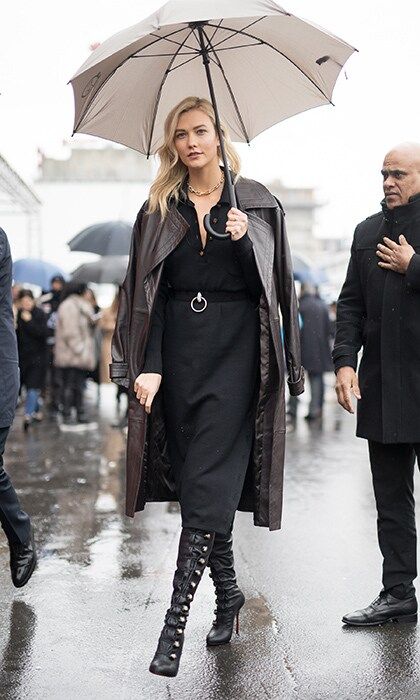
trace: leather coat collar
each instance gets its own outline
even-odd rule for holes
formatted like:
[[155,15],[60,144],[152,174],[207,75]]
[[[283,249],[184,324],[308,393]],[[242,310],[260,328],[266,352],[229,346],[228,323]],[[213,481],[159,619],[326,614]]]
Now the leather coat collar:
[[[147,274],[163,260],[180,242],[188,229],[188,223],[179,212],[175,202],[170,202],[168,214],[162,222],[158,213],[154,213],[149,217],[156,217],[156,238],[157,240],[153,257],[153,264],[146,274]],[[262,185],[256,181],[240,178],[235,186],[239,207],[246,211],[253,209],[268,208],[276,208],[279,206],[277,201],[273,195]],[[252,227],[250,220],[250,230]]]

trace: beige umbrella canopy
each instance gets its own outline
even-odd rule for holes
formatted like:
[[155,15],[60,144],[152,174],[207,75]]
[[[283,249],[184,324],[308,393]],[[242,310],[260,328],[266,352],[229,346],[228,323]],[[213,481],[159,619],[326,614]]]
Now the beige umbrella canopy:
[[[166,116],[173,106],[187,96],[206,96],[209,90],[215,112],[216,124],[231,206],[237,205],[220,128],[219,111],[223,116],[233,140],[248,142],[258,134],[279,121],[311,108],[330,102],[336,80],[345,62],[355,49],[327,32],[288,13],[271,0],[213,0],[208,8],[208,0],[170,0],[158,11],[140,23],[118,33],[99,46],[71,80],[75,97],[75,131],[98,136],[129,146],[149,156],[161,146]],[[213,230],[208,214],[203,221],[207,232],[218,238],[229,237]]]
[[148,155],[154,153],[162,142],[164,120],[171,108],[183,98],[192,95],[207,97],[209,93],[208,77],[203,66],[203,53],[207,55],[219,111],[228,127],[234,141],[246,142],[277,122],[314,107],[330,103],[334,86],[344,64],[355,49],[345,42],[326,31],[289,13],[271,0],[171,0],[153,14],[138,24],[121,31],[102,43],[88,58],[71,80],[75,98],[75,116],[74,131],[102,137],[128,146]]

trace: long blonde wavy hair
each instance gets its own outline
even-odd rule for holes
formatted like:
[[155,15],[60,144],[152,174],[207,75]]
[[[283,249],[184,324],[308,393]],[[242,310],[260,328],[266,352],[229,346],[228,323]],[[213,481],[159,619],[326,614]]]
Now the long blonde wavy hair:
[[[160,165],[157,175],[150,188],[148,204],[148,213],[152,213],[158,210],[163,218],[168,212],[168,202],[171,197],[178,203],[180,191],[188,169],[179,157],[175,147],[175,133],[180,116],[184,113],[194,109],[200,109],[209,117],[216,129],[215,113],[212,105],[207,99],[191,96],[184,99],[173,108],[166,117],[164,128],[164,143],[158,150],[157,154],[160,160]],[[234,175],[234,182],[238,180],[240,169],[240,158],[231,140],[226,127],[221,122],[221,130],[223,135],[226,154],[229,166]],[[217,153],[221,159],[220,146]]]

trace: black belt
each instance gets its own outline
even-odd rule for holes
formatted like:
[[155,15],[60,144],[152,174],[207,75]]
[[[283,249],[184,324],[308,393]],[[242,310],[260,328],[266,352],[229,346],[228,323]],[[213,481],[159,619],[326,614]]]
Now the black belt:
[[177,290],[169,289],[170,297],[176,300],[184,301],[188,301],[193,311],[199,313],[205,310],[208,302],[225,302],[251,298],[247,290],[227,291],[215,291]]
[[217,291],[195,290],[174,290],[170,289],[170,296],[176,300],[191,301],[200,292],[202,296],[209,302],[215,302],[232,301],[249,298],[248,290],[228,291]]

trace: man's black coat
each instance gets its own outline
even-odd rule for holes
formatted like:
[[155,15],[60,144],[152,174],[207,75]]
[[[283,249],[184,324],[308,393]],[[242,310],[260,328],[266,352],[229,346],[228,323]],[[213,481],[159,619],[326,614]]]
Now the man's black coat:
[[10,249],[7,237],[4,231],[0,227],[0,388],[0,428],[12,425],[18,395],[19,383],[19,376],[17,344],[12,308],[11,292],[12,280],[12,265]]
[[329,317],[328,308],[324,301],[314,294],[305,294],[300,298],[299,309],[302,321],[301,334],[301,342],[302,364],[305,370],[310,373],[319,374],[333,370],[331,355],[330,336],[330,329],[331,325]]
[[[359,380],[362,399],[358,403],[357,436],[384,443],[420,443],[420,193],[406,205],[389,210],[383,204],[383,211],[370,217],[358,225],[355,231],[347,275],[339,298],[337,310],[337,328],[333,356],[336,370],[344,365],[356,369],[358,352],[363,346],[363,354],[359,369]],[[405,275],[378,267],[377,245],[385,235],[397,242],[402,233],[416,251]]]

